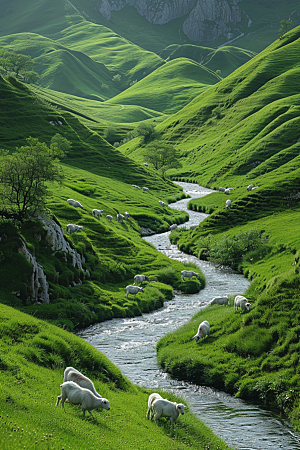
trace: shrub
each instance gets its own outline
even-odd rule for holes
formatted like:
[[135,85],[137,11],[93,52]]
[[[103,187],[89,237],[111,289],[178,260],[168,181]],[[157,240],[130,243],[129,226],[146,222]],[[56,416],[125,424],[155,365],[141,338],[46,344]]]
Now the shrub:
[[178,276],[175,270],[172,266],[168,266],[159,270],[157,275],[157,279],[161,282],[167,284],[173,285],[177,282],[178,278]]

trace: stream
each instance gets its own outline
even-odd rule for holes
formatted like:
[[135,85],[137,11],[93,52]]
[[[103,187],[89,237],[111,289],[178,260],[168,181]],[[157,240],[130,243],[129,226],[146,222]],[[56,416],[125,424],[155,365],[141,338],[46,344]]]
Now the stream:
[[[155,390],[171,390],[182,397],[189,405],[193,413],[207,425],[230,446],[240,450],[265,450],[269,449],[300,450],[300,434],[294,431],[291,424],[286,420],[273,412],[251,404],[214,389],[185,382],[173,380],[157,365],[155,346],[159,339],[188,321],[215,296],[244,294],[250,282],[242,276],[229,269],[217,267],[212,263],[200,260],[194,256],[181,253],[169,240],[169,231],[158,235],[149,236],[144,238],[167,256],[184,262],[189,261],[196,263],[204,273],[206,280],[206,287],[197,294],[176,294],[172,300],[165,302],[164,307],[158,310],[135,318],[115,319],[90,326],[77,334],[107,356],[133,383]],[[202,197],[213,191],[190,183],[176,183],[183,187],[184,191],[193,198]],[[189,221],[179,226],[191,227],[199,224],[208,215],[189,210]],[[190,199],[184,199],[168,206],[178,210],[187,210],[187,204]],[[145,416],[147,408],[145,404]]]

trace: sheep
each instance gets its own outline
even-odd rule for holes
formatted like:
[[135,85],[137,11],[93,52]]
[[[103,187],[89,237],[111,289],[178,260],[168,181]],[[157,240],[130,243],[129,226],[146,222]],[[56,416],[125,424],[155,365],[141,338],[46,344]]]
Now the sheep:
[[148,163],[143,163],[145,167],[148,167]]
[[152,404],[155,400],[159,399],[163,399],[162,398],[159,393],[151,393],[148,399],[148,407],[146,415],[146,417],[149,421],[150,415],[151,412],[151,420],[153,416],[153,409]]
[[124,216],[123,215],[118,213],[117,216],[117,220],[119,223],[123,223]]
[[83,205],[78,201],[76,201],[72,199],[68,199],[67,201],[69,204],[70,205],[76,207],[76,208],[79,207],[82,209],[84,209]]
[[93,409],[102,408],[110,411],[110,407],[108,399],[103,398],[99,398],[94,395],[89,389],[83,388],[74,382],[72,381],[66,381],[60,385],[61,391],[61,395],[57,396],[56,406],[58,406],[61,399],[62,406],[64,409],[64,404],[67,398],[69,403],[77,405],[81,404],[84,417],[86,409],[92,416],[91,410]]
[[200,279],[199,274],[191,270],[190,271],[186,270],[182,270],[184,271],[181,271],[181,278],[184,282],[184,278],[187,277],[190,279],[194,276],[199,279]]
[[103,210],[94,209],[93,208],[92,213],[94,216],[98,216],[101,217],[103,212]]
[[225,194],[229,195],[230,193],[230,189],[228,188],[226,188],[224,192],[224,194]]
[[248,185],[247,190],[247,191],[251,191],[254,186],[255,185],[252,184]]
[[127,220],[129,219],[130,215],[131,214],[126,211],[124,214],[124,219]]
[[172,224],[170,227],[170,231],[174,231],[173,230],[177,229],[178,225],[176,224]]
[[127,285],[129,286],[126,286],[126,297],[128,300],[128,295],[130,294],[134,295],[134,300],[135,298],[137,293],[142,292],[140,293],[144,293],[144,289],[141,287],[131,285]]
[[223,187],[219,187],[219,192],[225,192],[225,188]]
[[80,372],[76,369],[72,367],[67,367],[64,372],[64,382],[68,381],[72,381],[79,385],[81,387],[90,390],[96,397],[101,398],[103,397],[96,391],[96,390],[93,383],[89,378],[85,376]]
[[143,281],[148,280],[146,281],[150,282],[150,278],[147,276],[138,274],[134,276],[134,282],[137,284],[141,284],[142,286]]
[[206,321],[201,322],[198,328],[197,334],[194,336],[193,336],[191,340],[195,339],[196,343],[197,343],[199,339],[203,338],[209,335],[210,331],[210,326],[209,322],[205,320]]
[[229,300],[228,296],[223,296],[225,297],[215,297],[208,303],[211,305],[217,304],[222,305],[223,305],[227,306],[229,302]]
[[83,226],[79,226],[75,224],[68,224],[67,227],[67,233],[74,232],[78,233],[76,232],[79,230],[83,230]]
[[245,311],[245,310],[249,311],[251,306],[252,306],[250,302],[243,296],[239,295],[237,295],[234,300],[234,307],[237,312],[239,307],[241,308],[241,312]]
[[181,403],[177,404],[176,402],[172,402],[166,399],[160,398],[155,398],[152,403],[152,407],[154,411],[154,420],[156,423],[158,419],[162,417],[169,417],[171,426],[175,423],[179,415],[180,414],[184,414],[184,409],[186,406]]
[[134,184],[132,184],[132,187],[134,187],[138,189],[140,189],[140,187]]
[[106,215],[106,218],[111,222],[113,219],[114,218],[110,215]]
[[159,204],[164,207],[165,207],[165,202],[164,202],[160,200],[159,199]]
[[231,208],[231,200],[227,199],[229,200],[226,200],[226,208],[229,209]]
[[147,187],[143,187],[142,189],[144,190],[142,191],[149,192],[149,188]]

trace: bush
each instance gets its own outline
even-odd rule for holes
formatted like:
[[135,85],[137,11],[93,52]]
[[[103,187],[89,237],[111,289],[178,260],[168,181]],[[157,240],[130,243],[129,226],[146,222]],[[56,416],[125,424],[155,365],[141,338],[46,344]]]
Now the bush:
[[157,276],[158,281],[159,281],[166,284],[174,285],[178,280],[178,276],[176,271],[175,270],[172,266],[168,266],[159,270]]

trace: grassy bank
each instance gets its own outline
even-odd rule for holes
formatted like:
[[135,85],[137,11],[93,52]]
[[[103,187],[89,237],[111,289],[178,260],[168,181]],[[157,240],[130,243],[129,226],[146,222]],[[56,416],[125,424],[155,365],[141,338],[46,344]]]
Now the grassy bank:
[[[229,448],[221,440],[213,435],[209,429],[196,419],[188,409],[185,415],[179,418],[175,428],[171,430],[168,422],[163,418],[158,425],[146,420],[147,401],[150,391],[133,385],[104,355],[78,337],[56,327],[17,311],[5,305],[0,305],[1,316],[0,323],[0,333],[1,339],[0,358],[1,402],[0,408],[1,424],[0,431],[1,449],[5,450],[12,449],[16,450],[25,448],[58,449],[104,448],[119,449],[137,448],[142,449],[182,449],[189,448],[197,450],[208,447],[215,450]],[[80,407],[66,404],[64,413],[61,407],[55,407],[56,398],[60,393],[60,385],[63,381],[63,371],[66,366],[73,366],[93,379],[98,392],[110,401],[111,411],[93,412],[94,419],[88,415],[84,418]],[[170,393],[169,398],[174,401],[175,397]]]

